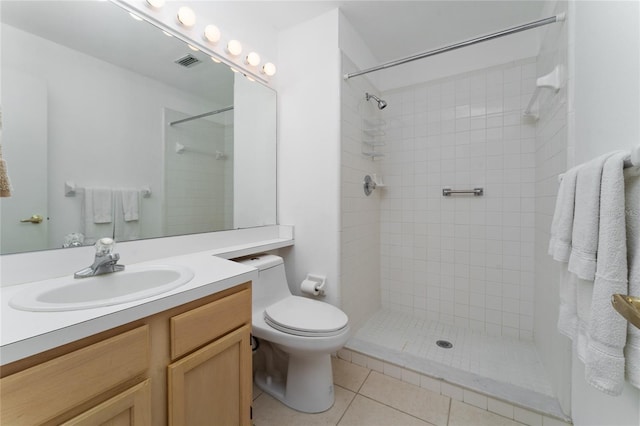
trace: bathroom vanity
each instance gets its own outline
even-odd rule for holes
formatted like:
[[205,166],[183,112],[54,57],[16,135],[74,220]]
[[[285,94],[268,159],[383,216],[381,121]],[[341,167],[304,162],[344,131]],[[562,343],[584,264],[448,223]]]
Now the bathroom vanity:
[[188,284],[167,293],[135,302],[86,310],[65,312],[30,312],[13,309],[6,304],[23,285],[2,288],[3,352],[0,385],[2,396],[0,423],[15,425],[52,424],[87,425],[91,424],[142,425],[228,424],[250,425],[252,382],[250,331],[251,327],[251,281],[257,277],[257,272],[251,268],[203,253],[173,258],[160,263],[181,264],[194,270],[194,277]]

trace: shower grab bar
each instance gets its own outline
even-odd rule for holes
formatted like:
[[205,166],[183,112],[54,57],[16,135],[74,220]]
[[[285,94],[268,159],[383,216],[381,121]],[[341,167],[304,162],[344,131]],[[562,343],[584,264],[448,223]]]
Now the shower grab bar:
[[484,189],[482,188],[477,188],[466,190],[453,190],[449,188],[443,188],[442,193],[443,196],[450,196],[454,194],[472,194],[475,196],[480,196],[484,195]]
[[344,74],[343,78],[345,80],[372,72],[393,67],[417,60],[425,58],[482,42],[494,39],[515,33],[566,20],[565,12],[560,14],[546,18],[524,24],[493,33],[432,50],[410,56],[405,58],[392,61],[360,71]]

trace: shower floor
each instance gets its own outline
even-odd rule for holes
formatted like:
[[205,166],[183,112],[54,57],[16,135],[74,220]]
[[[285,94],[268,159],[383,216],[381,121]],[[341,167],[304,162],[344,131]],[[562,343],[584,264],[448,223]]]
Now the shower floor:
[[[346,344],[345,348],[423,374],[530,409],[550,415],[563,417],[533,343],[507,337],[491,336],[475,331],[419,318],[400,312],[381,310],[368,319]],[[446,340],[454,345],[449,349],[442,348],[435,344],[439,340]]]

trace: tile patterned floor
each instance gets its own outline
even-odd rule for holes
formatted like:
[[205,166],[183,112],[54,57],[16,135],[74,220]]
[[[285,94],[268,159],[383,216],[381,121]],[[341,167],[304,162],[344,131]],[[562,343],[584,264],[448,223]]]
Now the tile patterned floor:
[[[253,409],[255,426],[312,426],[316,425],[349,426],[499,426],[521,426],[525,424],[537,425],[537,421],[521,423],[455,399],[385,375],[379,372],[336,358],[332,358],[333,365],[336,401],[333,407],[324,413],[312,414],[300,413],[285,406],[270,396],[254,387],[254,396]],[[564,423],[540,416],[538,426],[551,426],[566,425]]]

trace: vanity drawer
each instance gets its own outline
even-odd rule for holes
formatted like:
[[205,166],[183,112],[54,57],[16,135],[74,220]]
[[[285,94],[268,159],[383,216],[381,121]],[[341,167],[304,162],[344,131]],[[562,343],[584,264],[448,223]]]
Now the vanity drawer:
[[242,326],[251,322],[251,288],[246,288],[238,292],[171,318],[170,322],[171,334],[171,358],[174,360]]
[[149,366],[149,327],[145,325],[59,357],[3,378],[0,382],[0,387],[2,392],[1,423],[9,425],[18,424],[32,425],[47,422],[123,383],[145,373]]

